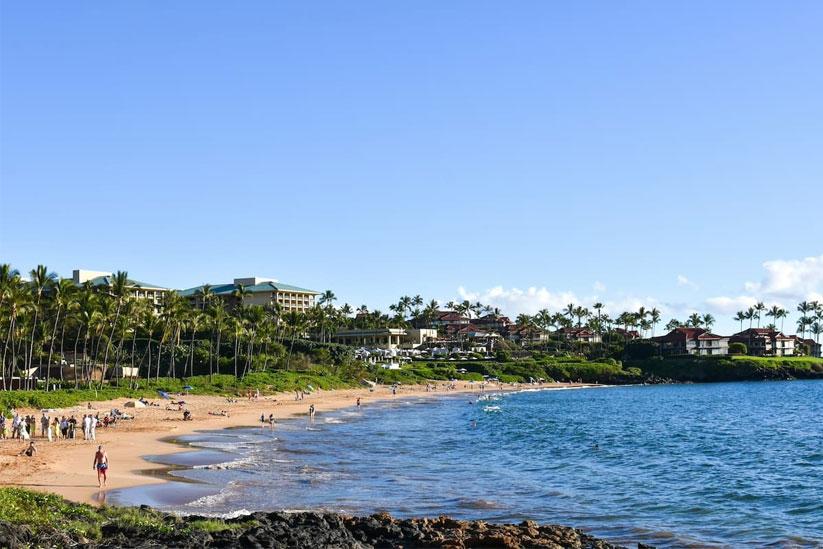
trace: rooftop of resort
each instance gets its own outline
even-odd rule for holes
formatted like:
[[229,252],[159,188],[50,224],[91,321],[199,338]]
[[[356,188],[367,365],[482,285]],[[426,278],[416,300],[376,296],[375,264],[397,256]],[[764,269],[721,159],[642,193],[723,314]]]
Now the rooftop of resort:
[[[269,292],[290,292],[316,295],[320,292],[292,285],[282,283],[274,279],[270,279],[258,277],[248,277],[246,278],[237,278],[231,283],[212,284],[208,285],[211,291],[214,295],[230,295],[238,286],[242,286],[246,292],[252,293]],[[179,294],[184,297],[189,297],[199,295],[207,285],[205,284],[198,286],[178,291]]]
[[[114,274],[110,272],[95,271],[76,269],[73,272],[72,279],[75,284],[80,285],[87,283],[87,282],[96,287],[102,287],[111,285]],[[150,290],[168,290],[167,287],[131,279],[128,279],[128,285],[135,288]]]

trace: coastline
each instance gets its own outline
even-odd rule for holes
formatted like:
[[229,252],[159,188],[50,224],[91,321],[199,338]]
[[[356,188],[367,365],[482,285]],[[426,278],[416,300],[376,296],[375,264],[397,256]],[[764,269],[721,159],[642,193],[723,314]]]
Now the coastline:
[[[185,445],[176,443],[175,439],[193,432],[260,425],[260,416],[272,414],[279,420],[306,415],[310,405],[314,405],[317,412],[326,412],[354,406],[358,397],[364,406],[379,401],[420,397],[436,398],[464,393],[480,393],[479,384],[458,384],[455,389],[447,390],[447,382],[433,384],[434,390],[428,392],[424,386],[400,386],[395,396],[389,386],[377,386],[372,390],[365,388],[313,392],[301,400],[295,400],[294,393],[277,393],[252,400],[242,397],[235,403],[228,403],[225,397],[189,395],[181,397],[192,414],[192,421],[182,421],[182,412],[165,410],[166,400],[156,400],[160,407],[128,408],[124,404],[131,399],[92,402],[92,411],[103,415],[114,407],[133,415],[134,419],[120,422],[114,427],[97,429],[97,441],[86,441],[81,438],[50,442],[38,436],[34,438],[39,452],[30,459],[19,455],[25,444],[21,440],[0,440],[0,485],[20,487],[57,494],[75,502],[102,505],[109,491],[141,486],[165,484],[171,480],[165,473],[170,468],[165,464],[150,461],[145,457],[167,455],[190,451]],[[97,444],[102,444],[109,455],[111,463],[109,482],[104,490],[97,487],[96,474],[91,465]],[[86,405],[53,410],[50,415],[81,416],[89,411]],[[541,385],[540,389],[562,389],[599,386],[595,384],[553,383]],[[516,385],[503,385],[492,390],[514,392],[537,387]],[[229,417],[209,415],[209,411],[228,410]],[[39,410],[20,409],[20,413],[41,415]]]

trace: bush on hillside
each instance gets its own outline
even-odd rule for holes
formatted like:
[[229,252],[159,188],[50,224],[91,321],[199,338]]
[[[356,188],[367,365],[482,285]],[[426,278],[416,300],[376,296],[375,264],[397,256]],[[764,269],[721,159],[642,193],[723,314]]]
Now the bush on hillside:
[[735,342],[729,344],[729,353],[735,355],[744,355],[748,354],[747,345],[741,342]]
[[628,343],[625,347],[625,356],[630,359],[639,359],[641,360],[659,356],[660,351],[659,346],[656,342],[645,340],[635,340]]

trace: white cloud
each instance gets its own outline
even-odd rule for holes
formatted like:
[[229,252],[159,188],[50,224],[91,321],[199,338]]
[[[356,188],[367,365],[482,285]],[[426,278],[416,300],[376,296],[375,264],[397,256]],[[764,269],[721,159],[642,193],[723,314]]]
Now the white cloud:
[[760,282],[747,282],[744,286],[749,293],[766,297],[798,300],[819,298],[823,292],[823,255],[796,260],[771,260],[763,263],[764,275]]
[[599,281],[595,281],[593,285],[593,290],[596,292],[605,292],[607,288],[606,287],[603,283]]
[[738,311],[747,309],[756,303],[757,299],[750,296],[742,295],[734,297],[721,296],[708,298],[705,302],[711,311],[715,313],[726,314],[733,314]]
[[544,287],[530,287],[525,290],[514,288],[507,289],[502,286],[496,286],[481,292],[471,292],[460,286],[458,290],[458,294],[462,300],[477,301],[499,308],[509,314],[515,314],[522,313],[533,314],[545,307],[554,312],[563,308],[569,303],[580,303],[579,298],[572,292],[553,292]]
[[515,315],[520,313],[533,314],[540,310],[545,308],[554,313],[562,311],[570,303],[590,307],[597,301],[604,303],[604,312],[614,317],[624,311],[636,311],[642,306],[648,309],[658,308],[666,315],[674,313],[669,306],[652,297],[623,296],[610,300],[605,300],[592,296],[581,297],[571,291],[552,291],[544,287],[530,287],[526,289],[514,288],[505,288],[499,285],[481,292],[471,291],[462,286],[458,287],[458,294],[461,300],[477,301],[500,309],[509,315]]
[[809,257],[798,260],[769,260],[762,264],[765,271],[760,282],[745,282],[744,287],[745,294],[733,297],[721,296],[708,298],[704,303],[716,313],[732,314],[739,310],[744,310],[760,301],[770,305],[779,305],[793,311],[797,302],[804,300],[815,301],[823,301],[823,255],[816,257]]
[[688,287],[696,290],[698,289],[698,285],[685,276],[681,274],[677,274],[677,286]]

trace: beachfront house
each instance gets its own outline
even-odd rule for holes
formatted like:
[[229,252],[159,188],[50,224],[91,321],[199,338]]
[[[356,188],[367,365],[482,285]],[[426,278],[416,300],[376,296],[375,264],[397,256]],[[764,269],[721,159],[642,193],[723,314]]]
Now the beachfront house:
[[730,338],[730,342],[735,343],[744,343],[747,347],[747,354],[751,356],[795,356],[795,339],[791,336],[787,336],[777,330],[770,328],[751,328],[734,334]]
[[688,327],[677,327],[665,335],[652,338],[660,347],[661,355],[666,356],[686,355],[711,356],[728,355],[730,338],[711,333],[705,329]]
[[229,306],[237,305],[237,288],[242,288],[244,306],[257,305],[268,307],[278,305],[283,312],[294,311],[304,313],[314,306],[316,297],[320,292],[282,283],[274,279],[255,277],[234,278],[233,283],[228,283],[209,285],[203,285],[178,291],[179,295],[188,299],[197,308],[203,308],[203,296],[206,290]]

